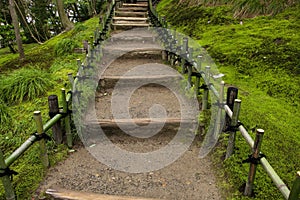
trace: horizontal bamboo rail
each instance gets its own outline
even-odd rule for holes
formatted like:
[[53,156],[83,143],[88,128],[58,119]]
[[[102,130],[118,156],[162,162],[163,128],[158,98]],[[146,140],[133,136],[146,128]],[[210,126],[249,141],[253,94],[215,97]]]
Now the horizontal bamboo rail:
[[[255,147],[255,142],[249,134],[244,126],[240,124],[236,124],[238,120],[228,105],[223,105],[222,97],[218,90],[209,81],[210,77],[209,68],[207,66],[205,70],[201,70],[201,56],[197,56],[197,58],[192,58],[193,62],[190,62],[191,59],[189,53],[193,54],[189,52],[188,42],[185,39],[182,46],[175,47],[175,49],[183,49],[184,55],[183,53],[184,60],[181,62],[182,66],[182,72],[185,73],[188,71],[188,80],[191,81],[191,69],[197,71],[200,76],[203,80],[208,90],[204,89],[204,93],[202,103],[202,109],[207,109],[207,101],[208,95],[207,91],[211,91],[212,95],[217,99],[228,116],[231,120],[234,118],[237,130],[239,131],[251,149]],[[298,200],[300,192],[300,172],[297,172],[297,176],[295,181],[291,192],[285,183],[284,183],[265,157],[259,158],[259,162],[263,167],[263,168],[286,200]],[[160,17],[154,8],[154,3],[150,0],[149,1],[149,12],[150,20],[154,27],[169,28],[164,18]],[[164,30],[160,30],[160,38],[163,43],[177,43],[176,35],[170,31]],[[251,172],[252,168],[250,171],[249,178],[251,179],[248,186],[248,190],[246,187],[245,193],[249,196],[252,192],[252,188],[251,184],[253,184],[254,178],[255,169]],[[163,57],[168,60],[173,64],[174,58],[165,51]],[[197,76],[195,86],[197,91],[199,87],[199,76]],[[194,68],[186,70],[186,63]],[[257,157],[260,153],[259,149],[254,156]],[[233,151],[232,148],[234,147],[228,147],[229,151]],[[233,152],[227,152],[229,158],[231,154]],[[234,111],[238,113],[238,110]],[[235,140],[233,138],[231,142]],[[195,92],[198,94],[198,91]]]

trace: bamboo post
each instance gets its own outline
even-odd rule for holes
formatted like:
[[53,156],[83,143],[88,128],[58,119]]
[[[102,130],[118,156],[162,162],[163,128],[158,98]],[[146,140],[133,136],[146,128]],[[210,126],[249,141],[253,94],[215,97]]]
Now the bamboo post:
[[299,200],[300,198],[299,199],[300,193],[300,171],[298,171],[296,175],[296,178],[293,184],[288,200]]
[[188,48],[187,56],[188,64],[187,68],[188,74],[188,82],[190,88],[192,85],[192,65],[189,63],[193,63],[192,62],[193,49],[192,48]]
[[192,65],[188,64],[187,68],[188,74],[188,87],[189,89],[192,85]]
[[[244,194],[246,196],[251,196],[253,195],[254,183],[255,175],[256,173],[257,163],[253,162],[250,161],[250,167],[248,177],[248,179],[246,183]],[[256,132],[256,136],[253,148],[252,149],[252,154],[251,159],[258,160],[260,155],[260,148],[261,146],[264,133],[264,130],[262,129],[257,129]]]
[[199,94],[200,81],[201,73],[200,75],[201,67],[202,56],[200,55],[197,56],[196,65],[197,63],[196,68],[199,73],[200,74],[196,76],[195,89],[195,95],[198,96]]
[[238,124],[238,120],[240,112],[241,100],[237,99],[234,100],[233,113],[230,125],[230,127],[234,129],[230,130],[226,155],[225,159],[227,159],[233,154],[235,145],[236,132],[235,128]]
[[186,72],[186,62],[188,50],[188,38],[184,37],[186,38],[183,38],[182,50],[181,55],[181,62],[182,74],[185,74]]
[[73,74],[72,73],[68,73],[68,78],[70,82],[72,88],[73,88],[74,82]]
[[198,75],[196,76],[195,87],[195,95],[198,96],[199,94],[200,80],[200,75]]
[[197,58],[197,69],[199,73],[201,70],[202,62],[202,58],[204,58],[200,55],[198,55]]
[[[50,95],[48,98],[49,114],[50,118],[52,118],[57,114],[59,113],[58,99],[57,95]],[[60,121],[57,121],[52,127],[53,137],[56,144],[61,144],[62,142],[62,130]]]
[[66,92],[64,88],[61,89],[62,93],[62,99],[63,109],[63,113],[67,114],[66,115],[64,119],[65,121],[65,128],[67,140],[67,146],[70,148],[72,148],[73,144],[72,137],[70,121],[70,116],[68,112],[68,102],[66,100]]
[[[44,139],[42,139],[39,141],[40,149],[40,156],[42,163],[46,169],[49,165],[49,161],[47,151],[46,143]],[[34,117],[36,124],[37,130],[37,134],[40,135],[44,134],[43,124],[42,119],[41,112],[39,111],[34,111]]]
[[162,60],[166,61],[167,59],[167,51],[166,50],[162,50]]
[[216,121],[216,126],[217,126],[215,130],[215,133],[214,134],[216,138],[221,131],[222,129],[222,114],[223,104],[224,90],[225,82],[223,81],[221,81],[220,86],[219,100],[217,101],[219,101],[218,105],[218,109]]
[[[10,178],[8,174],[1,176],[1,180],[2,182],[4,187],[6,200],[14,200],[16,199],[14,191]],[[4,155],[3,157],[3,153],[0,149],[0,165],[1,171],[4,171],[6,168],[7,170],[7,165],[5,164]],[[4,173],[6,172],[2,172]]]
[[[239,98],[238,97],[238,88],[232,87],[228,87],[227,92],[226,104],[230,109],[232,111],[234,107],[235,99]],[[224,125],[225,132],[227,128],[231,126],[231,119],[227,113],[226,115],[225,122],[225,127]]]
[[204,84],[205,86],[203,94],[202,103],[202,110],[206,110],[208,106],[208,99],[209,91],[207,87],[209,85],[209,81],[210,71],[209,73],[210,69],[210,66],[206,66],[205,71],[205,77],[204,81],[205,80]]

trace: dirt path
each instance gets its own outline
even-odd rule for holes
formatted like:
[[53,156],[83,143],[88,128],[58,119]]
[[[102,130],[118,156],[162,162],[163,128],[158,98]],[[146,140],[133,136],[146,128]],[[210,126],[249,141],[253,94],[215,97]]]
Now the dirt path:
[[[114,145],[123,150],[138,153],[145,153],[155,151],[164,147],[173,141],[180,126],[176,120],[191,120],[182,113],[183,109],[178,98],[178,94],[168,88],[157,84],[175,85],[176,91],[180,91],[182,78],[160,67],[163,63],[157,53],[148,50],[157,48],[150,31],[145,30],[121,33],[117,36],[113,36],[114,44],[107,47],[107,53],[115,50],[128,52],[130,48],[141,51],[143,46],[147,50],[137,54],[131,52],[116,59],[111,63],[101,76],[99,83],[101,87],[95,94],[95,102],[91,109],[95,110],[97,124],[105,121],[104,131],[106,136]],[[36,193],[41,194],[49,188],[62,188],[80,191],[94,192],[103,194],[133,196],[163,199],[184,199],[188,200],[221,199],[215,180],[212,164],[209,158],[202,159],[198,157],[201,140],[197,135],[191,146],[174,162],[158,170],[136,173],[131,173],[117,170],[98,161],[90,152],[98,151],[97,147],[104,145],[99,138],[98,132],[94,132],[95,136],[89,138],[90,142],[75,147],[75,152],[71,153],[67,159],[49,170],[45,179]],[[107,123],[115,118],[112,113],[113,93],[118,98],[122,98],[131,87],[134,81],[139,82],[145,79],[147,75],[150,83],[137,88],[130,96],[128,105],[124,102],[132,119],[142,120],[138,122],[144,124],[143,120],[158,116],[157,111],[150,116],[149,112],[154,104],[159,105],[165,109],[166,118],[171,119],[169,124],[165,125],[156,135],[146,138],[141,138],[129,136],[114,123]],[[132,73],[126,76],[123,75],[137,66],[143,66],[143,73]],[[115,89],[120,79],[125,79],[120,88]],[[190,129],[192,124],[188,124],[184,130]],[[184,137],[174,143],[178,145]],[[124,116],[120,109],[118,116]],[[121,101],[116,107],[123,106]],[[182,90],[179,95],[185,96]],[[124,118],[118,118],[125,123]],[[186,113],[193,112],[187,109]],[[140,126],[149,125],[147,123]]]

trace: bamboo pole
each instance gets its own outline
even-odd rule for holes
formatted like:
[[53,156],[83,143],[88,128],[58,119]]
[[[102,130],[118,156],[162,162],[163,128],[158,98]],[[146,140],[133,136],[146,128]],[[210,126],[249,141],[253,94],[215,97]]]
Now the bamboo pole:
[[[16,199],[14,191],[9,175],[8,174],[3,176],[2,175],[1,180],[2,182],[4,187],[6,200],[14,200]],[[5,168],[6,170],[8,166],[6,164],[4,158],[3,153],[0,149],[0,164],[1,172],[2,170],[4,173]]]
[[187,60],[186,62],[188,51],[188,38],[184,37],[186,38],[183,38],[182,50],[181,55],[181,64],[182,74],[185,74],[186,72],[186,64]]
[[62,100],[63,108],[63,112],[66,113],[65,120],[64,118],[65,122],[65,128],[67,139],[67,146],[70,148],[72,148],[73,144],[72,137],[70,121],[70,116],[68,112],[68,104],[66,98],[66,92],[64,88],[61,89],[62,93]]
[[260,162],[262,166],[272,180],[273,182],[282,194],[286,200],[287,199],[288,199],[290,192],[287,186],[281,179],[278,174],[277,174],[273,168],[269,163],[265,157],[261,158]]
[[[59,113],[58,99],[57,95],[50,95],[48,98],[49,114],[50,118],[52,118],[58,113]],[[56,144],[60,144],[62,143],[62,139],[63,135],[62,132],[61,125],[60,121],[57,121],[52,127],[53,136],[54,142],[55,140]]]
[[[47,151],[46,143],[44,139],[42,139],[39,141],[40,149],[40,157],[43,165],[46,169],[49,165],[49,161]],[[37,134],[40,135],[44,133],[43,125],[42,120],[41,112],[39,111],[34,111],[34,117],[36,124],[37,130]]]
[[[237,100],[238,94],[238,89],[234,87],[228,87],[227,92],[226,105],[228,105],[231,110],[233,110],[235,101],[236,98]],[[226,114],[225,123],[224,129],[226,130],[227,129],[231,126],[231,119],[228,114]]]
[[300,198],[299,199],[300,193],[300,171],[298,171],[296,175],[296,178],[293,184],[290,194],[288,198],[288,200],[299,200]]
[[219,100],[218,100],[219,102],[217,116],[215,124],[216,122],[216,128],[214,129],[215,133],[214,134],[215,138],[217,138],[219,133],[221,132],[222,128],[222,114],[223,104],[224,88],[225,82],[223,81],[221,81],[220,86],[220,91]]
[[[37,139],[38,138],[34,135],[32,135],[18,148],[9,156],[5,160],[6,167],[7,166],[9,166],[23,154]],[[53,125],[54,124],[63,117],[61,114],[57,114],[43,126],[44,132],[45,132],[50,129]]]
[[[257,163],[251,162],[250,160],[250,167],[248,176],[248,180],[245,187],[244,194],[246,196],[251,196],[253,195],[254,183],[255,175],[256,173]],[[264,133],[264,130],[262,129],[257,129],[256,132],[256,136],[253,148],[252,149],[252,159],[258,160],[260,153],[260,148],[261,146]]]
[[[234,102],[232,118],[230,124],[231,127],[234,128],[238,125],[238,120],[240,112],[241,100],[237,99],[235,99]],[[235,130],[231,130],[229,134],[228,144],[227,148],[226,155],[225,159],[227,159],[233,154],[235,145],[236,132]]]
[[202,58],[204,58],[200,55],[198,55],[197,58],[197,64],[196,68],[199,73],[201,71],[202,63]]
[[[208,88],[204,88],[203,96],[202,101],[202,110],[207,110],[208,106],[208,98],[209,92]],[[205,78],[204,76],[205,81],[205,85],[208,86],[209,84],[209,76],[210,66],[206,66],[205,71]]]

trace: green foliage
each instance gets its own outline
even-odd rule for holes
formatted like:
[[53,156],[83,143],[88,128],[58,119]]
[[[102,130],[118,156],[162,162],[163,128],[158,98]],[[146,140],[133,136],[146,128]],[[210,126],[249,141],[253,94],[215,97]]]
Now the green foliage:
[[55,46],[54,50],[56,55],[60,56],[68,54],[73,52],[75,48],[79,46],[78,43],[77,44],[74,40],[67,38],[65,39],[64,39],[58,42]]
[[88,27],[81,23],[77,23],[75,26],[74,31],[75,33],[79,33],[78,32],[87,30]]
[[3,45],[7,46],[9,42],[12,42],[15,38],[14,29],[12,25],[8,24],[6,24],[5,20],[4,20],[0,18],[0,41],[2,41]]
[[[224,81],[230,85],[236,85],[239,89],[239,97],[242,101],[240,119],[245,125],[248,130],[256,126],[265,130],[262,152],[266,154],[268,160],[285,183],[291,188],[296,173],[300,168],[299,154],[300,150],[300,129],[299,125],[300,115],[298,111],[300,106],[299,91],[300,79],[299,66],[300,38],[299,31],[300,17],[300,5],[290,7],[280,14],[273,16],[261,16],[251,19],[243,19],[242,24],[234,18],[230,6],[205,7],[201,6],[191,6],[178,4],[179,0],[163,0],[157,7],[159,13],[166,16],[166,20],[180,31],[198,39],[199,43],[205,48],[217,63],[219,71],[225,74]],[[223,162],[227,144],[227,135],[222,135],[219,144],[213,154],[214,163],[224,170],[218,170],[222,187],[226,189],[226,195],[228,199],[252,199],[243,196],[239,191],[240,187],[246,181],[249,168],[249,164],[241,164],[251,151],[242,136],[238,132],[237,137],[235,154],[229,159]],[[258,171],[256,176],[255,189],[256,199],[284,199],[260,165]],[[225,18],[225,22],[207,23],[218,16]],[[205,116],[200,116],[202,122],[207,123]],[[252,138],[255,134],[251,133]]]
[[[0,79],[0,99],[6,102],[0,102],[0,117],[1,122],[0,147],[6,157],[9,155],[27,139],[36,129],[32,116],[33,111],[41,110],[44,124],[49,118],[48,114],[47,95],[54,94],[60,94],[60,88],[65,87],[70,90],[67,74],[70,73],[76,74],[78,68],[76,59],[84,60],[85,54],[64,53],[63,55],[55,55],[55,46],[60,42],[66,38],[73,41],[73,43],[80,44],[82,40],[89,39],[95,30],[99,18],[96,17],[81,24],[77,24],[75,28],[69,32],[65,32],[47,41],[41,45],[24,45],[25,49],[26,57],[25,61],[19,62],[18,55],[10,54],[8,48],[0,49],[0,72],[2,73]],[[12,169],[20,173],[14,177],[13,183],[18,199],[31,199],[43,177],[45,172],[40,162],[38,145],[34,145],[27,150],[25,154],[21,157],[12,165]],[[56,146],[52,140],[47,145],[51,166],[65,158],[68,150],[65,145]],[[0,184],[0,199],[4,199],[4,190],[2,184]],[[46,133],[51,135],[51,130]],[[8,123],[1,123],[5,121]]]
[[185,4],[191,6],[207,6],[228,5],[232,5],[233,7],[234,17],[251,17],[259,15],[274,15],[279,13],[283,11],[288,7],[292,6],[298,3],[299,5],[299,1],[274,0],[267,1],[255,0],[250,0],[252,1],[246,0],[193,0],[189,1],[185,0],[181,0],[180,2],[181,4]]
[[10,128],[12,118],[11,117],[10,109],[6,104],[6,103],[1,100],[3,99],[0,99],[0,123],[1,125],[0,130],[4,130],[5,129]]
[[2,76],[0,85],[1,97],[7,102],[11,104],[18,102],[21,102],[25,100],[31,100],[39,96],[43,95],[53,86],[53,82],[50,74],[46,73],[46,72],[39,69],[31,68],[23,68],[15,71],[7,77]]

